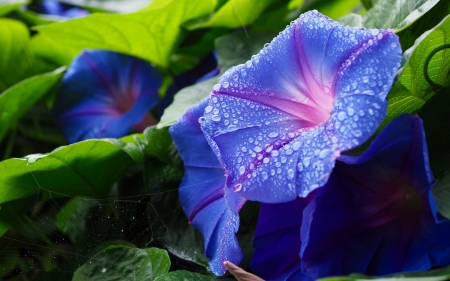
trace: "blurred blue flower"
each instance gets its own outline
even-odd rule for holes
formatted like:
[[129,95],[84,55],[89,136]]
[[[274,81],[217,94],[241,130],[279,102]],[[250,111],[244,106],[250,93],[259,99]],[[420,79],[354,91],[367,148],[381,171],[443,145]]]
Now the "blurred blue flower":
[[85,16],[89,14],[89,12],[85,10],[78,7],[67,4],[61,3],[55,0],[42,0],[41,3],[29,4],[27,8],[41,14],[44,14],[64,17],[67,18],[77,18]]
[[239,227],[239,211],[246,201],[245,199],[225,187],[224,171],[201,130],[198,120],[202,117],[204,109],[207,105],[206,99],[188,109],[186,113],[169,129],[185,166],[185,173],[179,189],[179,198],[184,211],[190,221],[204,236],[205,254],[210,260],[209,264],[212,272],[217,275],[223,275],[226,270],[223,261],[230,261],[237,264],[242,261],[242,253],[235,235]]
[[162,82],[160,74],[146,61],[130,56],[110,51],[98,50],[85,50],[73,60],[63,78],[59,87],[53,108],[53,112],[57,123],[60,127],[69,143],[92,138],[119,138],[129,133],[134,128],[139,131],[143,131],[147,127],[156,123],[148,111],[157,105],[159,100],[158,91]]
[[397,36],[390,30],[370,30],[345,27],[314,11],[303,14],[296,20],[258,54],[244,64],[231,68],[220,79],[220,83],[214,86],[204,114],[203,130],[226,172],[226,185],[247,199],[268,203],[276,203],[294,200],[298,196],[305,197],[313,190],[326,183],[337,157],[343,151],[356,147],[371,136],[385,116],[387,104],[385,98],[391,86],[401,58],[401,50]]
[[[327,276],[347,275],[351,273],[361,273],[371,275],[383,275],[400,272],[419,271],[450,264],[450,221],[443,219],[437,212],[436,203],[431,193],[431,189],[435,183],[428,161],[427,148],[422,123],[419,118],[408,115],[402,115],[390,123],[380,134],[363,154],[358,156],[341,156],[327,183],[312,195],[309,203],[300,200],[275,205],[263,204],[262,209],[265,214],[272,213],[272,217],[266,218],[262,212],[254,243],[256,251],[251,264],[255,272],[268,279],[285,280],[301,280],[300,277],[316,279]],[[292,257],[290,264],[281,259],[274,259],[278,249],[269,249],[275,245],[275,241],[285,248],[282,254],[286,257]],[[279,277],[271,275],[269,270],[263,269],[270,264],[272,268],[282,268],[277,272]],[[280,277],[285,272],[297,275],[297,279],[288,279]],[[293,242],[297,232],[297,242]],[[288,263],[291,267],[285,268]]]

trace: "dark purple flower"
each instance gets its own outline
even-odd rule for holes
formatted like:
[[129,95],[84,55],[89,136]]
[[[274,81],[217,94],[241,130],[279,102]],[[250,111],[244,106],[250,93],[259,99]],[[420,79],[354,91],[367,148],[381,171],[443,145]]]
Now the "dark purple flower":
[[148,62],[134,57],[110,51],[96,50],[85,50],[73,60],[63,78],[58,91],[53,109],[56,121],[62,130],[69,143],[75,142],[91,138],[116,138],[121,137],[129,133],[133,127],[140,131],[155,123],[148,111],[157,105],[159,99],[158,90],[162,82],[161,76]]
[[343,151],[356,147],[370,137],[384,118],[387,104],[385,98],[391,86],[401,58],[401,49],[396,35],[390,30],[370,30],[345,27],[314,11],[304,14],[296,20],[258,54],[244,64],[232,68],[225,73],[214,87],[204,115],[203,130],[227,174],[226,186],[241,194],[246,199],[269,203],[287,202],[299,196],[306,197],[309,192],[326,183],[337,157]]
[[235,235],[239,227],[239,211],[246,201],[245,199],[225,187],[224,171],[201,130],[198,120],[203,114],[204,109],[207,105],[206,99],[190,108],[169,130],[177,147],[185,166],[185,174],[179,189],[179,196],[181,204],[190,222],[204,235],[205,254],[210,260],[209,264],[212,272],[217,275],[223,275],[226,270],[223,261],[230,261],[237,264],[241,262],[242,253]]
[[[361,273],[371,275],[384,275],[392,273],[427,270],[432,267],[448,265],[450,261],[450,222],[442,219],[438,214],[435,200],[431,194],[431,189],[435,182],[429,166],[426,143],[421,120],[417,117],[404,115],[392,121],[373,142],[366,152],[359,156],[341,156],[334,169],[327,183],[308,198],[274,205],[262,204],[260,220],[254,243],[256,251],[252,261],[254,271],[267,279],[286,280],[281,273],[294,271],[299,277],[315,279],[328,276],[345,275],[352,273]],[[270,264],[276,270],[274,274],[263,266]],[[271,248],[277,240],[281,250]],[[271,257],[283,255],[284,259]],[[289,264],[284,260],[291,257]],[[296,233],[298,240],[293,241]],[[296,258],[293,251],[297,251]]]

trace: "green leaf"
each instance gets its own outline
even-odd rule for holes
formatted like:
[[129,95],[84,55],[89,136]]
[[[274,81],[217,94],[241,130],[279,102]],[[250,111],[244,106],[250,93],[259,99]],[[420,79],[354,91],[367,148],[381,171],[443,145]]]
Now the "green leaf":
[[[261,50],[264,44],[271,41],[277,34],[277,32],[250,33],[248,38],[244,32],[239,32],[218,38],[215,43],[215,48],[219,57],[219,65],[222,73],[232,66],[244,63]],[[190,106],[199,102],[208,96],[214,84],[218,83],[218,77],[215,77],[206,81],[184,88],[177,93],[174,98],[174,102],[170,106],[166,108],[160,122],[158,123],[157,128],[162,128],[172,125],[177,119],[181,117]]]
[[351,13],[338,19],[339,22],[344,25],[352,27],[362,27],[362,19],[361,15],[353,13]]
[[143,58],[163,67],[167,67],[171,55],[181,33],[180,25],[188,20],[210,13],[214,7],[215,1],[211,0],[199,0],[195,1],[183,0],[174,0],[169,2],[161,0],[155,0],[145,9],[139,12],[128,14],[109,14],[97,13],[78,19],[36,27],[37,31],[55,42],[81,51],[82,48],[98,48],[111,50]]
[[13,223],[14,223],[36,204],[37,200],[37,195],[11,201],[1,204],[0,213],[0,237],[3,236]]
[[275,0],[228,0],[208,21],[201,23],[196,23],[188,25],[189,29],[201,28],[210,27],[221,27],[236,28],[243,27],[250,24],[255,21],[258,17],[267,7],[276,2]]
[[32,50],[36,57],[40,57],[44,59],[55,63],[59,65],[64,65],[69,66],[73,58],[79,53],[79,49],[75,47],[68,45],[62,45],[48,37],[38,34],[33,36],[31,40],[31,46]]
[[155,157],[164,162],[168,164],[175,165],[181,165],[181,160],[179,156],[175,145],[172,140],[167,128],[158,129],[154,126],[147,128],[144,132],[145,140],[144,149],[147,154]]
[[0,19],[0,78],[0,92],[1,92],[28,76],[30,76],[30,68],[33,64],[33,58],[29,46],[29,35],[27,27],[21,22],[9,19]]
[[[402,59],[406,62],[402,73],[397,81],[392,88],[388,96],[388,106],[387,115],[380,128],[381,129],[393,119],[403,113],[417,113],[425,103],[434,93],[432,88],[426,80],[424,76],[424,66],[427,56],[437,47],[450,43],[450,16],[447,16],[439,25],[416,40],[416,44],[405,52]],[[437,53],[432,59],[428,68],[428,73],[431,79],[438,84],[447,85],[450,83],[450,78],[448,74],[450,68],[450,64],[446,63],[450,57],[450,50],[446,49]]]
[[337,19],[346,15],[356,10],[360,9],[361,5],[360,0],[336,0],[332,1],[326,0],[319,0],[317,1],[309,1],[310,3],[304,7],[303,7],[296,12],[298,12],[295,16],[295,18],[299,16],[301,12],[302,13],[306,11],[315,9],[327,16],[333,19]]
[[0,142],[11,127],[15,125],[19,118],[24,114],[38,101],[58,82],[65,70],[65,66],[52,72],[34,76],[24,80],[8,89],[0,95]]
[[155,281],[173,281],[177,280],[190,281],[212,281],[217,280],[215,277],[211,276],[204,275],[192,272],[190,272],[182,270],[177,270],[179,271],[174,271],[160,276],[155,279]]
[[448,219],[450,219],[450,173],[447,173],[441,178],[433,188],[432,191],[434,197],[437,203],[439,212],[440,214]]
[[448,110],[450,106],[450,88],[446,88],[436,92],[426,103],[419,112],[419,116],[422,118],[424,126],[427,143],[430,164],[435,174],[439,175],[444,172],[450,170],[450,111]]
[[335,277],[323,278],[317,280],[319,281],[366,281],[370,280],[375,281],[444,281],[449,280],[450,276],[450,267],[447,267],[439,269],[422,272],[394,274],[379,278],[377,277],[369,276],[358,274],[352,274],[346,277]]
[[166,251],[161,249],[155,248],[140,249],[121,246],[109,246],[100,252],[75,271],[72,281],[83,281],[87,280],[92,281],[96,280],[109,281],[129,280],[130,281],[153,280],[162,275],[168,272],[170,265],[170,260]]
[[393,29],[398,32],[406,28],[432,8],[440,1],[438,0],[378,0],[375,4],[363,17],[363,26],[367,28]]
[[153,1],[149,0],[110,0],[106,1],[102,0],[59,0],[59,2],[65,3],[90,9],[94,8],[95,9],[119,13],[129,13],[134,12],[147,6]]
[[2,0],[0,6],[0,16],[6,15],[7,14],[17,9],[23,5],[28,4],[29,1],[25,0]]

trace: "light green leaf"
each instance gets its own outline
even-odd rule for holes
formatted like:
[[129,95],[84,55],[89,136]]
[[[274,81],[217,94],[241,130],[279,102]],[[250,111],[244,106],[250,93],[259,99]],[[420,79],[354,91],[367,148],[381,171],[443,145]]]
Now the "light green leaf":
[[[297,11],[302,13],[306,11],[316,9],[323,14],[333,19],[337,19],[346,15],[356,10],[358,10],[361,5],[360,0],[336,0],[332,1],[326,0],[319,0],[317,1],[307,1],[311,3],[309,3]],[[295,17],[301,16],[298,12]]]
[[184,0],[174,0],[170,1],[156,0],[145,9],[139,12],[128,14],[109,14],[97,13],[78,19],[36,27],[37,31],[55,42],[75,48],[79,51],[83,48],[96,48],[112,50],[142,58],[164,67],[168,65],[169,59],[181,33],[180,25],[188,20],[202,16],[209,13],[214,9],[215,0],[198,0],[194,1]]
[[153,1],[151,0],[106,0],[108,1],[102,0],[59,0],[59,2],[65,3],[90,9],[92,8],[111,12],[122,13],[129,13],[134,12],[147,6]]
[[30,75],[30,67],[33,63],[33,58],[29,46],[29,35],[27,27],[22,23],[18,21],[9,19],[0,19],[0,77],[0,92],[1,92],[10,87],[19,81]]
[[439,2],[439,0],[378,0],[375,4],[363,17],[363,26],[367,28],[393,29],[398,32],[406,28],[423,15]]
[[[393,119],[403,113],[417,113],[427,100],[432,97],[434,93],[431,87],[424,77],[424,66],[427,56],[437,47],[450,43],[450,16],[447,16],[439,25],[416,40],[416,44],[404,53],[403,61],[407,61],[399,78],[390,91],[388,98],[388,109],[386,118],[380,127],[380,130]],[[438,84],[447,85],[450,83],[450,78],[448,75],[450,68],[450,64],[446,63],[450,58],[450,50],[446,49],[433,56],[428,68],[428,73],[431,79]]]
[[217,280],[215,277],[211,276],[204,275],[192,272],[182,270],[178,270],[178,271],[169,272],[169,273],[162,275],[155,279],[155,281],[173,281],[177,280],[190,281],[213,281]]
[[[219,65],[222,73],[232,66],[244,63],[261,50],[264,44],[270,42],[277,34],[277,32],[250,33],[248,38],[244,32],[239,32],[218,38],[215,43],[215,48],[219,57]],[[182,116],[189,107],[199,102],[208,96],[214,84],[218,83],[218,77],[216,77],[206,81],[184,88],[177,93],[174,98],[174,102],[170,106],[166,108],[157,128],[161,128],[172,125],[178,118]]]
[[270,5],[277,1],[273,0],[230,0],[222,6],[210,19],[205,22],[198,24],[192,24],[188,25],[188,28],[191,29],[209,27],[221,27],[236,28],[243,27],[250,24],[257,19],[260,14]]
[[61,65],[69,66],[73,58],[79,53],[79,49],[75,47],[66,45],[62,45],[48,37],[38,34],[33,36],[31,40],[31,46],[32,50],[36,57],[40,57],[44,59],[55,63]]
[[17,9],[23,5],[28,4],[29,1],[25,0],[2,0],[0,4],[0,16],[6,15],[7,14]]
[[24,80],[3,92],[0,96],[0,142],[11,127],[15,125],[19,118],[24,114],[38,101],[58,82],[66,68],[62,67],[52,72],[34,76]]
[[168,272],[170,265],[170,260],[166,251],[161,249],[155,248],[140,249],[122,246],[109,246],[100,252],[75,271],[72,281],[92,281],[96,280],[107,281],[126,280],[130,281],[153,280],[162,275]]

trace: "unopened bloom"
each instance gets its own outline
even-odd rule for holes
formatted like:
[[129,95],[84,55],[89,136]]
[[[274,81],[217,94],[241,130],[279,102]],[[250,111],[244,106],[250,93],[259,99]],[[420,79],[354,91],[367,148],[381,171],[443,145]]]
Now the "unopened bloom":
[[225,187],[224,171],[201,130],[198,119],[202,117],[204,109],[207,105],[207,99],[193,106],[169,129],[185,166],[185,173],[179,189],[179,200],[190,223],[202,233],[204,238],[205,254],[210,260],[209,264],[211,271],[217,275],[223,275],[226,269],[223,263],[227,260],[237,264],[242,261],[242,253],[235,235],[239,227],[239,211],[247,200]]
[[286,202],[294,199],[298,196],[305,197],[313,190],[326,183],[337,157],[343,151],[356,147],[371,136],[385,116],[387,104],[385,98],[391,86],[401,58],[401,50],[397,36],[391,30],[363,29],[346,27],[320,14],[316,10],[304,14],[296,20],[258,54],[244,64],[232,68],[225,73],[214,87],[208,105],[205,110],[202,128],[227,174],[226,186],[248,199],[269,203]]
[[[427,147],[421,120],[417,117],[405,115],[395,119],[385,128],[364,153],[358,156],[341,156],[327,183],[315,192],[308,202],[299,200],[275,205],[263,204],[258,229],[254,242],[256,252],[252,262],[254,272],[269,280],[288,280],[281,273],[296,274],[297,278],[310,278],[314,280],[320,277],[346,275],[353,273],[361,273],[369,275],[384,275],[400,272],[420,271],[450,264],[450,222],[438,216],[436,203],[431,193],[431,189],[435,183],[428,161]],[[281,259],[279,264],[272,257],[278,254],[277,249],[272,247],[274,240],[278,241],[279,247],[288,249],[282,253],[287,257],[294,257],[297,250],[297,257],[291,259],[290,268]],[[270,271],[264,270],[264,266],[269,264],[274,268],[281,268],[278,275],[271,275]],[[262,216],[269,210],[271,215],[270,219]],[[296,243],[291,243],[296,232],[298,239]],[[288,226],[282,222],[290,221]]]
[[85,50],[72,61],[60,84],[53,109],[56,121],[62,130],[69,143],[75,142],[91,138],[116,138],[121,137],[129,133],[133,127],[141,131],[155,122],[148,113],[159,102],[158,90],[162,82],[160,74],[146,61],[130,56],[110,51],[96,50]]

